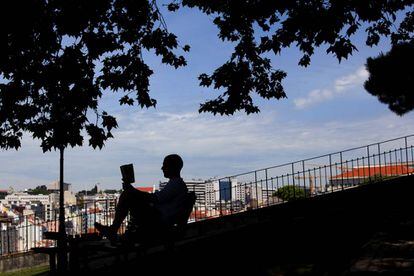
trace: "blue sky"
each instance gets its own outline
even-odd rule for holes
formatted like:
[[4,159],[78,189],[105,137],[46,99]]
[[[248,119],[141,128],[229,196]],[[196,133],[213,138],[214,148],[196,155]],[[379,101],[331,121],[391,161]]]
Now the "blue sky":
[[[165,13],[169,30],[177,34],[182,44],[191,44],[191,50],[187,57],[189,66],[176,70],[162,64],[160,59],[152,55],[145,56],[155,73],[151,80],[151,94],[158,102],[156,109],[118,106],[119,95],[107,92],[102,99],[101,108],[116,116],[120,127],[114,133],[115,139],[110,140],[101,151],[87,147],[68,149],[66,153],[65,181],[73,184],[73,190],[90,189],[98,182],[102,189],[121,188],[119,166],[126,163],[134,163],[137,185],[150,186],[164,180],[160,169],[163,157],[171,153],[179,153],[184,159],[183,178],[204,178],[229,175],[318,155],[414,133],[414,118],[412,112],[400,118],[363,90],[363,83],[367,76],[364,66],[367,57],[377,55],[382,51],[387,51],[389,46],[386,42],[372,49],[364,45],[363,33],[357,34],[358,52],[339,64],[336,58],[326,54],[324,48],[317,50],[308,69],[299,67],[300,52],[294,47],[283,50],[280,56],[270,55],[275,68],[286,70],[288,75],[283,83],[289,98],[278,101],[257,100],[261,108],[261,113],[248,116],[243,113],[222,117],[209,114],[198,114],[199,104],[218,95],[217,91],[198,86],[197,76],[201,73],[210,73],[228,59],[232,49],[230,44],[221,42],[217,36],[218,31],[212,23],[213,19],[195,10],[185,9],[176,13]],[[0,190],[12,186],[16,189],[33,188],[38,185],[45,185],[59,178],[58,154],[54,152],[43,154],[37,141],[26,135],[20,150],[0,151]]]

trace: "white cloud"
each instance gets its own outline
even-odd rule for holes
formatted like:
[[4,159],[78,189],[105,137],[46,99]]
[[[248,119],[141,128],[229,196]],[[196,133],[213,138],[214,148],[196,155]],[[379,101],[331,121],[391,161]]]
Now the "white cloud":
[[302,109],[315,104],[326,101],[334,97],[334,93],[335,94],[333,90],[325,89],[321,90],[319,89],[315,89],[317,90],[312,90],[308,95],[307,97],[294,99],[294,101],[296,108],[301,109]]
[[[65,180],[73,184],[75,190],[90,188],[99,181],[102,188],[120,188],[119,164],[134,163],[136,178],[140,184],[151,185],[162,179],[161,167],[162,159],[166,154],[176,152],[183,156],[185,163],[183,174],[187,178],[203,178],[230,175],[328,153],[409,134],[414,132],[414,116],[410,115],[401,117],[391,114],[372,119],[330,121],[326,123],[286,120],[274,112],[264,110],[261,114],[249,116],[237,115],[233,117],[217,117],[189,112],[180,114],[139,112],[120,117],[120,129],[114,132],[115,139],[109,141],[103,149],[94,151],[89,147],[67,149],[65,157]],[[0,189],[12,186],[16,188],[29,187],[48,183],[58,178],[58,154],[54,152],[45,154],[41,152],[38,141],[33,141],[28,137],[24,139],[22,149],[18,151],[5,151],[0,153]]]
[[364,67],[359,67],[357,71],[349,75],[336,79],[332,88],[324,89],[319,89],[313,90],[305,97],[294,99],[294,104],[297,109],[303,109],[308,107],[314,105],[327,101],[339,95],[348,90],[357,86],[361,86],[364,81],[368,78],[368,73]]
[[369,76],[369,74],[365,67],[361,67],[354,73],[340,78],[335,81],[335,91],[343,91],[362,84]]

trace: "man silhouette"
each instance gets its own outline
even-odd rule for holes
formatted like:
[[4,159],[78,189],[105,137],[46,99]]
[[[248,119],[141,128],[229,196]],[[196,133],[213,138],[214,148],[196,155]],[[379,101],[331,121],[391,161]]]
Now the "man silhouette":
[[115,217],[111,226],[105,226],[95,222],[96,229],[103,235],[107,237],[111,240],[115,238],[120,227],[129,212],[132,218],[133,223],[138,227],[158,228],[168,226],[173,224],[180,211],[180,207],[183,203],[188,191],[185,183],[180,174],[183,167],[183,160],[178,154],[172,154],[165,157],[161,168],[165,177],[169,179],[168,183],[161,191],[157,191],[153,194],[140,191],[134,188],[130,183],[126,183],[123,178],[123,186],[124,190],[121,194],[118,204],[116,208]]

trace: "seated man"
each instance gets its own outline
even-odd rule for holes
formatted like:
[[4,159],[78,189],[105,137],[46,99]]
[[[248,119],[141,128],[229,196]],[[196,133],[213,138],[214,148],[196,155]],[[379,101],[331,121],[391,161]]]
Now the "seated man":
[[153,194],[140,191],[136,189],[129,183],[123,183],[124,190],[121,195],[116,209],[114,221],[111,226],[106,226],[96,223],[95,226],[99,232],[110,239],[114,238],[123,221],[129,212],[134,221],[137,226],[158,228],[172,225],[179,214],[180,207],[184,200],[188,192],[187,187],[180,175],[181,170],[183,166],[183,162],[180,156],[176,154],[172,154],[165,157],[161,168],[165,177],[169,179],[165,187],[160,191],[158,191]]

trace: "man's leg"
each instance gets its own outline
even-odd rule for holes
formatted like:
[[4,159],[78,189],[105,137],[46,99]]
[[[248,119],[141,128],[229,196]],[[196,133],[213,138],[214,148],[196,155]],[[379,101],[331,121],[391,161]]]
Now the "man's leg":
[[115,233],[117,232],[128,213],[132,196],[129,194],[133,193],[129,190],[126,190],[121,193],[115,212],[115,216],[112,224],[111,227]]
[[96,223],[95,226],[100,233],[109,238],[114,237],[117,233],[124,220],[128,214],[131,209],[141,209],[145,214],[145,206],[149,205],[148,198],[149,200],[147,193],[143,192],[137,190],[131,186],[131,187],[124,190],[121,194],[118,203],[116,207],[114,220],[111,226],[104,226],[100,224]]

